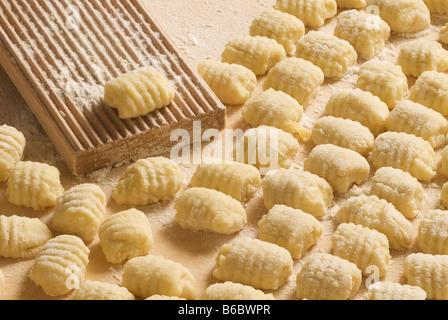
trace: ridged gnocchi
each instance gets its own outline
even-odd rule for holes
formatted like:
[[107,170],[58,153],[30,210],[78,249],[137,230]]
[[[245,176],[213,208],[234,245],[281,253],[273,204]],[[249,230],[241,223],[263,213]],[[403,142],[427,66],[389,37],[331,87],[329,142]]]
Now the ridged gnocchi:
[[317,300],[346,300],[354,296],[359,289],[362,279],[361,271],[353,263],[330,254],[320,253],[316,253],[309,258],[303,265],[297,276],[297,285],[296,296],[298,299]]
[[61,235],[47,241],[42,248],[29,274],[29,278],[38,286],[40,286],[47,295],[55,297],[67,295],[81,283],[83,282],[86,268],[89,262],[89,255],[90,251],[80,238],[70,235]]
[[256,239],[241,237],[223,245],[220,249],[216,258],[216,263],[213,272],[213,276],[218,279],[224,281],[229,281],[251,286],[258,289],[273,290],[277,290],[280,286],[284,284],[292,273],[293,261],[290,253],[285,249],[277,245]]
[[382,277],[386,274],[389,268],[389,263],[391,258],[389,250],[389,241],[385,235],[373,229],[368,228],[361,225],[356,225],[352,223],[341,223],[338,227],[332,237],[332,249],[334,255],[354,263],[361,271],[364,276],[369,276],[371,273],[370,267],[373,266],[377,267],[379,272],[379,276]]
[[448,15],[448,4],[446,1],[442,0],[423,0],[426,5],[431,13],[434,14],[444,15]]
[[364,7],[366,3],[366,0],[336,0],[337,4],[339,8],[354,9],[360,9]]
[[40,220],[36,218],[31,218],[15,216],[0,216],[0,257],[9,258],[23,258],[28,259],[36,257],[44,244],[52,238],[52,234],[48,227]]
[[232,197],[233,198],[243,203],[248,201],[257,191],[261,185],[262,181],[259,171],[254,166],[246,164],[231,162],[233,163],[204,163],[198,166],[189,184],[194,187],[214,189]]
[[225,49],[222,54],[222,62],[241,65],[249,69],[257,76],[264,75],[279,62],[286,58],[286,52],[282,45],[275,40],[262,36],[240,36],[242,37],[237,37],[231,40],[226,44]]
[[325,20],[331,18],[337,14],[337,4],[335,0],[277,0],[274,6],[275,9],[291,14],[297,17],[302,20],[305,25],[309,27],[318,27],[322,26],[325,22]]
[[250,29],[250,36],[264,36],[275,40],[284,47],[287,54],[292,53],[295,49],[295,44],[305,33],[305,27],[302,21],[293,15],[276,10],[272,8],[269,8],[261,13],[260,15],[253,20]]
[[82,184],[74,187],[67,191],[58,198],[53,214],[52,225],[55,230],[62,233],[77,235],[85,241],[90,242],[97,236],[98,231],[106,213],[106,197],[102,189],[98,185],[92,184]]
[[423,105],[433,110],[438,112],[444,116],[448,116],[448,76],[447,74],[435,71],[425,71],[417,80],[411,89],[409,98],[410,100]]
[[438,210],[429,210],[420,222],[418,230],[418,245],[422,253],[448,255],[448,235],[446,231],[448,228],[448,211]]
[[227,281],[228,282],[212,284],[207,288],[204,293],[204,300],[240,300],[244,301],[251,300],[275,300],[274,296],[271,293],[267,294],[250,286],[240,284]]
[[445,177],[448,178],[448,146],[447,146],[442,150],[441,155],[440,167],[439,169],[440,173]]
[[356,65],[358,54],[349,42],[332,35],[329,35],[322,31],[310,31],[297,42],[295,55],[297,57],[311,62],[320,68],[326,77],[331,78],[341,78],[347,74],[349,67]]
[[407,256],[404,265],[404,274],[407,278],[408,285],[421,287],[427,294],[427,299],[448,300],[448,288],[447,284],[448,274],[448,255],[435,255],[419,253],[414,253]]
[[178,165],[169,159],[162,157],[155,157],[153,158],[141,159],[128,167],[113,190],[112,197],[120,205],[124,204],[137,206],[138,205],[146,205],[156,203],[160,201],[170,200],[181,188],[183,183],[183,175]]
[[448,44],[448,22],[444,27],[443,26],[439,32],[439,40],[445,44]]
[[369,129],[374,136],[376,136],[385,131],[385,123],[390,114],[388,106],[377,97],[371,93],[357,89],[345,89],[333,93],[333,94],[326,106],[325,113],[327,115],[357,121]]
[[131,259],[138,256],[147,255],[151,250],[153,246],[153,236],[150,222],[144,213],[136,209],[130,209],[112,215],[105,219],[101,225],[98,233],[102,251],[107,261],[114,264],[121,263],[127,259]]
[[75,291],[73,295],[70,298],[70,300],[89,301],[102,301],[135,300],[135,296],[131,293],[125,288],[117,285],[104,282],[86,280],[81,284],[79,289]]
[[398,283],[388,282],[378,282],[369,286],[367,295],[365,300],[389,300],[387,301],[396,300],[426,300],[427,293],[422,289],[416,286],[403,285]]
[[175,220],[182,228],[197,231],[211,232],[221,234],[232,234],[242,230],[247,222],[247,217],[246,212],[242,204],[238,201],[230,196],[216,190],[203,188],[190,188],[183,193],[175,202],[174,207],[176,211]]
[[441,199],[442,203],[445,208],[448,208],[448,182],[447,182],[443,184],[441,194]]
[[211,59],[207,59],[198,64],[198,72],[223,104],[232,105],[240,105],[245,103],[249,98],[251,94],[256,87],[257,83],[257,79],[254,73],[246,67],[236,64],[230,64]]
[[304,170],[310,172],[319,176],[327,181],[335,192],[340,193],[347,193],[353,184],[359,184],[363,182],[368,178],[370,171],[370,166],[368,162],[364,157],[352,150],[329,144],[325,144],[316,146],[305,160],[304,165]]
[[300,210],[291,208],[284,205],[276,205],[258,222],[260,240],[273,243],[288,250],[294,260],[301,258],[306,251],[318,242],[323,232],[323,225],[315,218],[311,215]]
[[147,255],[149,256],[137,257],[132,259],[127,262],[124,267],[124,272],[122,278],[122,285],[126,288],[133,294],[138,297],[146,299],[154,295],[162,295],[183,298],[190,300],[196,299],[196,281],[190,271],[181,264],[165,258],[161,256]]
[[272,68],[263,84],[263,89],[267,90],[271,88],[275,90],[284,92],[294,98],[298,103],[304,107],[308,106],[313,101],[317,94],[319,87],[324,83],[324,74],[321,69],[310,62],[299,58],[291,57],[285,59]]
[[414,135],[401,132],[385,132],[377,137],[375,141],[372,153],[372,159],[374,166],[378,169],[382,167],[391,167],[402,170],[409,173],[420,181],[429,181],[433,179],[436,174],[437,165],[435,152],[430,143],[421,138]]
[[26,139],[24,135],[19,131],[15,128],[7,125],[2,125],[0,128],[0,182],[7,181],[13,169],[16,164],[22,157],[25,149],[26,143]]
[[175,300],[179,301],[186,300],[188,299],[177,297],[164,295],[160,295],[156,294],[145,299],[145,300],[150,301],[154,300],[159,301],[168,301]]
[[402,68],[403,72],[409,76],[420,77],[423,72],[428,71],[432,71],[445,72],[448,68],[448,52],[443,48],[441,44],[435,41],[424,39],[419,39],[406,43],[401,47],[398,59],[398,63]]
[[31,208],[35,210],[42,210],[56,205],[57,198],[65,191],[61,183],[59,170],[55,167],[43,163],[19,161],[15,166],[9,178],[6,193],[7,200],[12,204]]
[[[386,43],[389,39],[391,30],[388,24],[378,16],[372,15],[363,11],[349,10],[339,14],[337,18],[337,23],[334,31],[334,35],[341,39],[348,41],[356,51],[359,57],[363,59],[368,60],[379,54],[385,47]],[[371,20],[371,24],[367,23]]]
[[118,114],[121,119],[128,119],[142,116],[168,105],[172,102],[175,96],[175,91],[164,74],[152,67],[148,67],[143,69],[131,72],[116,78],[106,83],[104,90],[104,101],[111,107],[118,110]]
[[386,201],[375,196],[370,196],[363,195],[350,198],[340,207],[335,216],[336,220],[341,223],[352,223],[376,230],[381,233],[385,234],[389,241],[390,248],[398,250],[408,248],[413,239],[413,230],[412,223],[405,218],[394,206]]
[[279,169],[268,173],[264,178],[262,182],[264,203],[267,210],[270,210],[277,204],[285,205],[295,209],[299,209],[316,217],[320,218],[326,214],[328,208],[333,200],[333,190],[328,182],[319,176],[306,171],[293,169]]
[[398,102],[406,98],[409,89],[408,84],[408,80],[401,67],[390,62],[377,60],[371,60],[362,64],[358,73],[357,88],[369,92],[378,97],[392,110]]

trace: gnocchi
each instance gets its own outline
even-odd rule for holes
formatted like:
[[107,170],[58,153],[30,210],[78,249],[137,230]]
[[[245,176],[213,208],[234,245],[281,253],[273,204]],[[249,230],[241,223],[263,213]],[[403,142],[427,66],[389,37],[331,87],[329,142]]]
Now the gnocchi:
[[102,251],[107,261],[114,264],[121,263],[127,259],[131,259],[135,257],[145,255],[149,253],[153,246],[153,237],[150,222],[144,213],[136,209],[130,209],[112,215],[105,219],[101,225],[99,231],[100,242]]
[[77,235],[85,241],[90,242],[95,238],[106,213],[106,197],[102,189],[98,186],[94,184],[81,184],[70,189],[60,196],[57,201],[54,211],[52,221],[52,225],[55,230],[62,233]]
[[325,22],[325,20],[331,18],[337,14],[337,4],[335,0],[277,0],[274,6],[275,9],[291,14],[302,20],[305,26],[312,27],[318,27],[322,26]]
[[113,190],[112,196],[115,201],[121,205],[125,204],[134,206],[151,204],[171,199],[181,188],[183,184],[183,175],[178,165],[169,159],[161,157],[142,159],[129,166]]
[[299,209],[316,217],[320,218],[324,216],[333,200],[333,191],[329,183],[324,179],[316,175],[306,171],[291,169],[277,169],[279,170],[269,172],[262,181],[264,204],[267,210],[270,210],[277,204],[285,205],[295,209]]
[[15,128],[7,125],[2,125],[0,128],[0,182],[3,182],[7,181],[14,167],[18,161],[22,158],[26,144],[26,139],[24,135],[19,131]]
[[60,181],[60,173],[57,168],[46,164],[34,162],[24,162],[20,161],[15,166],[8,181],[6,193],[7,200],[13,205],[32,208],[35,210],[42,210],[48,207],[52,207],[56,205],[57,198],[65,191]]
[[419,253],[413,253],[406,257],[404,265],[404,274],[407,278],[408,285],[421,287],[427,294],[427,299],[431,299],[444,300],[448,299],[448,288],[447,284],[448,274],[448,255],[435,255]]
[[448,146],[447,146],[442,150],[441,155],[441,162],[439,171],[444,177],[448,178]]
[[205,300],[265,300],[275,300],[274,296],[271,293],[267,294],[250,286],[240,284],[227,281],[228,282],[212,284],[205,290],[204,297]]
[[149,67],[140,70],[134,71],[116,78],[106,83],[104,90],[104,101],[112,108],[117,109],[119,117],[122,119],[136,118],[147,114],[170,104],[173,100],[175,96],[175,91],[168,80],[165,75],[156,69]]
[[203,188],[190,188],[183,193],[175,202],[174,207],[176,211],[175,220],[182,228],[197,231],[211,232],[221,234],[232,234],[242,230],[247,222],[247,217],[246,212],[241,203],[230,196],[216,190]]
[[286,53],[284,48],[275,40],[262,36],[241,36],[231,40],[226,44],[225,49],[222,54],[222,62],[241,65],[252,71],[257,77],[265,74],[280,61],[286,58]]
[[378,282],[369,286],[367,295],[366,300],[422,300],[426,300],[427,293],[422,289],[416,286],[403,285],[398,283],[388,282]]
[[35,258],[45,243],[52,238],[52,233],[46,225],[37,218],[31,218],[15,216],[0,216],[0,257],[11,258],[21,258],[28,259]]
[[[378,16],[366,13],[365,11],[349,10],[338,14],[337,23],[334,31],[334,35],[341,39],[349,42],[356,51],[359,57],[363,59],[368,60],[379,54],[385,47],[386,43],[389,39],[391,30],[388,24]],[[371,24],[367,23],[372,20]]]
[[400,132],[386,132],[378,136],[375,141],[372,153],[372,159],[374,166],[378,169],[382,167],[391,167],[402,170],[409,173],[420,181],[430,181],[436,174],[437,163],[434,150],[428,142],[421,138],[414,135]]
[[117,301],[118,300],[135,300],[135,296],[131,293],[125,288],[117,285],[103,282],[87,280],[81,284],[79,289],[75,291],[73,295],[70,298],[70,300],[90,301],[109,300]]
[[354,263],[361,271],[364,276],[369,276],[371,273],[370,267],[373,266],[377,267],[379,272],[379,276],[382,277],[386,274],[389,268],[389,263],[391,258],[389,250],[389,241],[385,235],[375,230],[351,223],[341,223],[332,237],[332,249],[334,255]]
[[266,216],[265,214],[258,223],[259,229],[259,236],[260,240],[276,244],[281,247],[287,249],[290,253],[293,259],[300,259],[308,249],[317,243],[323,232],[323,225],[315,218],[311,215],[300,210],[291,208],[283,205],[275,205]]
[[274,244],[256,239],[242,237],[225,244],[221,247],[216,258],[216,264],[213,272],[213,276],[218,279],[224,281],[229,281],[251,286],[258,289],[273,290],[277,290],[280,286],[284,284],[292,273],[293,261],[290,253],[285,249]]
[[251,94],[256,87],[257,83],[257,79],[254,73],[246,67],[240,65],[221,62],[212,59],[208,59],[198,63],[198,72],[223,104],[234,105],[240,105],[245,103],[249,98]]
[[295,44],[305,33],[305,27],[302,21],[296,17],[288,13],[285,13],[271,8],[264,11],[256,18],[253,21],[250,28],[250,36],[264,36],[275,40],[284,47],[287,54],[292,53],[295,49]]
[[298,299],[317,300],[346,300],[354,296],[359,289],[362,279],[361,271],[351,262],[330,254],[318,253],[311,256],[303,265],[297,276],[297,285],[296,296]]
[[326,105],[325,113],[326,115],[348,119],[358,122],[369,129],[374,136],[376,136],[385,131],[385,127],[386,121],[390,114],[388,106],[377,97],[370,93],[359,89],[344,89],[334,93]]
[[157,295],[153,295],[145,299],[145,300],[152,301],[150,300],[166,301],[175,300],[179,301],[186,300],[188,299],[178,297],[163,295],[159,295],[155,294]]
[[448,255],[448,236],[446,232],[448,228],[448,211],[438,210],[431,210],[426,213],[424,217],[420,222],[418,230],[418,245],[422,253]]
[[431,13],[434,14],[444,15],[448,15],[448,3],[444,0],[423,0],[426,5]]
[[122,278],[122,285],[128,289],[134,295],[141,298],[146,299],[154,295],[164,295],[172,297],[177,297],[192,300],[196,298],[196,281],[190,271],[181,264],[164,258],[160,256],[147,255],[149,256],[137,257],[132,259],[127,262],[124,267],[124,272]]
[[400,212],[396,210],[394,206],[386,201],[375,196],[370,196],[363,195],[350,198],[340,207],[335,216],[336,220],[341,223],[351,223],[363,226],[377,231],[386,235],[389,241],[390,248],[398,250],[408,248],[413,240],[413,230],[412,223],[405,218]]
[[349,42],[332,35],[329,35],[322,31],[310,31],[296,43],[296,57],[312,62],[321,69],[326,77],[331,78],[341,78],[347,74],[349,68],[357,63],[357,53],[353,47]]
[[305,160],[304,165],[304,170],[310,172],[319,176],[327,181],[335,192],[340,193],[346,193],[353,184],[359,184],[363,182],[368,178],[370,171],[370,166],[368,162],[364,157],[352,150],[343,148],[329,144],[325,144],[316,146]]
[[441,194],[441,199],[443,204],[445,208],[448,208],[448,182],[447,182],[443,184]]
[[267,90],[271,88],[275,90],[284,92],[292,97],[301,105],[305,107],[311,103],[317,95],[319,87],[324,83],[324,74],[321,69],[310,62],[299,58],[291,57],[285,59],[272,68],[263,84],[263,89]]
[[79,284],[83,282],[85,271],[89,261],[89,255],[90,251],[80,238],[70,235],[61,235],[47,241],[42,248],[29,274],[29,278],[38,286],[40,286],[47,295],[55,297],[67,295]]
[[351,9],[360,9],[364,7],[366,3],[366,0],[336,0],[338,7],[342,8]]
[[439,32],[439,40],[445,44],[448,44],[448,22],[444,27],[443,26]]
[[417,80],[414,86],[412,86],[409,99],[414,102],[419,103],[429,108],[438,112],[444,116],[448,116],[448,76],[447,74],[434,71],[425,71]]
[[448,52],[443,48],[441,44],[435,41],[424,39],[419,39],[406,43],[401,47],[398,59],[398,63],[402,68],[403,72],[409,76],[420,77],[423,72],[428,71],[432,71],[445,72],[448,68]]

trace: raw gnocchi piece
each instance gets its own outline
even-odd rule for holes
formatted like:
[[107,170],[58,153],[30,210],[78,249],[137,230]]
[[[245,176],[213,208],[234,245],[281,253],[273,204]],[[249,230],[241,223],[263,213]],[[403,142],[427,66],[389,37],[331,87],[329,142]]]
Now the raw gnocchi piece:
[[405,132],[422,138],[430,143],[433,148],[438,148],[444,144],[448,133],[448,121],[439,113],[418,103],[407,100],[403,100],[394,108],[386,122],[386,127],[387,131]]
[[448,208],[448,182],[447,182],[442,185],[441,199],[443,204],[445,208]]
[[250,28],[250,36],[263,36],[275,40],[284,47],[286,53],[291,54],[295,49],[295,44],[305,33],[305,27],[302,21],[293,15],[276,10],[272,8],[269,8],[261,13],[258,17],[254,19]]
[[147,255],[151,250],[153,246],[153,237],[150,222],[144,213],[135,209],[130,209],[112,215],[105,219],[101,225],[99,231],[99,236],[102,250],[107,261],[114,264],[121,263],[127,259],[131,259],[138,256]]
[[175,96],[175,91],[164,74],[152,67],[148,67],[143,69],[131,72],[111,80],[104,86],[104,101],[111,107],[118,110],[119,117],[122,119],[128,119],[143,116],[147,114],[170,104]]
[[201,76],[222,103],[230,105],[240,105],[245,103],[249,98],[251,94],[256,87],[257,83],[257,79],[254,73],[246,67],[236,64],[231,64],[218,61],[212,59],[208,59],[199,63],[198,67],[198,71]]
[[57,168],[46,164],[34,162],[24,162],[20,161],[15,166],[9,178],[6,193],[7,200],[12,204],[31,208],[35,210],[42,210],[56,205],[57,198],[65,191],[60,181],[60,173]]
[[408,285],[417,286],[423,289],[427,295],[427,299],[446,300],[448,299],[448,255],[435,255],[419,253],[414,253],[407,256],[404,265],[404,273],[407,278]]
[[377,231],[386,235],[391,249],[404,249],[409,247],[413,239],[413,228],[411,222],[406,219],[394,206],[386,201],[375,196],[370,196],[362,195],[355,197],[349,198],[339,209],[336,214],[336,220],[341,223],[351,223],[363,226]]
[[26,140],[23,134],[15,128],[7,125],[2,125],[0,128],[0,182],[7,181],[13,169],[16,164],[22,157],[26,144]]
[[247,130],[236,146],[233,153],[235,161],[252,165],[259,169],[262,176],[269,171],[281,168],[288,168],[292,165],[293,159],[300,147],[299,142],[295,139],[293,135],[276,128],[267,126],[260,126],[260,127]]
[[243,203],[248,201],[257,191],[261,185],[262,181],[259,171],[252,165],[237,163],[204,163],[199,165],[192,178],[190,183],[192,187],[198,187],[212,189],[219,191]]
[[103,282],[87,280],[81,284],[79,289],[74,292],[74,293],[70,298],[70,300],[91,301],[98,301],[115,300],[113,301],[122,300],[135,300],[135,296],[131,293],[125,288],[117,285]]
[[349,67],[355,65],[357,61],[357,54],[355,50],[349,42],[328,34],[322,31],[310,31],[297,42],[295,56],[311,62],[320,68],[326,77],[333,78],[342,78],[348,71]]
[[313,255],[305,262],[297,276],[297,285],[296,296],[298,299],[317,300],[346,300],[354,296],[357,292],[361,284],[362,278],[361,271],[352,263],[346,260],[330,254],[318,253]]
[[399,101],[403,100],[407,96],[409,88],[408,85],[408,80],[401,67],[390,62],[377,60],[371,60],[362,64],[358,73],[359,75],[357,82],[357,88],[369,92],[378,97],[391,109],[393,109]]
[[369,129],[374,136],[376,136],[384,131],[386,121],[390,114],[389,109],[385,103],[369,92],[363,91],[359,89],[344,89],[334,93],[327,104],[325,111],[326,115],[353,120],[358,122]]
[[250,286],[240,284],[227,281],[228,282],[212,284],[205,290],[204,297],[205,300],[275,300],[274,296],[270,293],[271,294],[266,294],[262,291],[254,288]]
[[331,18],[337,14],[337,4],[335,0],[277,0],[274,6],[275,9],[291,14],[302,20],[305,26],[312,27],[318,27],[322,26],[325,22],[325,20]]
[[144,299],[149,301],[152,300],[166,300],[164,301],[171,300],[188,300],[184,298],[170,296],[164,295],[153,295],[148,298]]
[[269,72],[267,77],[263,84],[263,89],[266,90],[270,88],[279,91],[281,91],[291,96],[301,105],[305,107],[309,105],[316,96],[319,88],[324,83],[324,74],[321,69],[310,62],[299,58],[291,57],[285,59],[279,63]]
[[439,40],[445,44],[448,44],[448,23],[442,28],[441,29],[439,33]]
[[372,153],[372,159],[374,166],[378,169],[382,167],[391,167],[402,170],[409,173],[420,181],[429,181],[433,179],[436,174],[437,163],[434,150],[428,142],[421,138],[414,135],[400,132],[385,132],[377,137],[375,141]]
[[392,31],[402,33],[412,33],[425,30],[429,27],[431,22],[430,13],[424,2],[421,0],[367,0],[366,7],[368,9],[371,5],[374,9],[376,7],[381,18],[388,23]]
[[447,232],[448,228],[448,211],[438,210],[431,210],[426,213],[424,217],[420,222],[418,232],[418,244],[421,252],[431,254],[435,254],[448,255],[448,236]]
[[125,204],[130,205],[146,205],[156,203],[160,201],[169,200],[181,189],[183,182],[183,175],[178,165],[169,159],[162,157],[157,157],[139,160],[127,168],[125,172],[116,186],[113,191],[112,196],[117,203],[121,205]]
[[378,169],[372,179],[372,185],[369,193],[385,200],[390,203],[408,219],[413,219],[420,213],[425,196],[422,184],[408,173],[401,170],[389,167],[385,167]]
[[444,116],[448,116],[448,76],[447,74],[434,71],[426,71],[418,78],[415,84],[411,89],[409,100],[419,103],[438,112]]
[[182,228],[197,231],[211,232],[221,234],[232,234],[242,230],[247,222],[247,217],[245,209],[240,202],[230,196],[216,190],[203,188],[190,188],[183,193],[175,202],[174,207],[176,211],[175,220]]
[[47,241],[40,252],[29,274],[30,279],[38,286],[40,286],[47,295],[55,297],[65,295],[71,292],[79,284],[83,282],[86,267],[89,261],[88,257],[90,252],[89,248],[83,243],[82,239],[71,235],[61,235]]
[[222,62],[241,65],[249,69],[257,76],[263,75],[265,74],[280,61],[286,58],[286,52],[282,45],[275,40],[262,36],[243,36],[232,39],[228,42],[222,54]]
[[192,300],[196,298],[196,281],[190,271],[181,264],[164,258],[161,256],[147,255],[149,256],[137,257],[132,259],[127,262],[124,267],[124,271],[122,279],[122,285],[128,289],[133,294],[138,297],[145,299],[154,295],[164,295],[172,297],[177,297]]
[[441,158],[440,173],[447,178],[448,178],[448,146],[447,146],[442,150],[441,154]]
[[9,258],[23,258],[28,259],[36,257],[44,244],[50,239],[52,238],[52,233],[46,225],[37,218],[31,219],[31,218],[15,216],[0,216],[0,257]]
[[213,276],[218,279],[224,281],[229,281],[251,286],[258,289],[272,290],[276,290],[283,284],[284,284],[292,273],[293,261],[290,253],[285,249],[277,245],[256,239],[242,237],[225,244],[221,247],[217,256],[215,268],[213,272]]
[[422,289],[416,286],[403,285],[398,283],[388,282],[378,282],[369,286],[367,295],[366,300],[422,300],[426,300],[427,293]]
[[318,242],[323,232],[323,225],[313,216],[300,210],[291,208],[283,205],[275,205],[266,216],[265,214],[258,223],[259,229],[259,236],[260,240],[276,244],[281,247],[287,249],[290,253],[293,259],[300,259],[306,251]]
[[426,5],[431,13],[434,14],[444,15],[448,15],[448,3],[445,1],[447,0],[423,0]]
[[[337,22],[334,32],[334,35],[341,39],[348,41],[353,47],[362,59],[368,60],[379,54],[385,47],[386,43],[389,39],[391,30],[388,24],[378,16],[366,13],[365,11],[349,10],[343,12],[338,15]],[[370,20],[374,25],[374,27],[368,23]]]
[[62,233],[77,235],[85,241],[90,242],[95,238],[98,233],[99,228],[104,218],[106,210],[106,197],[101,187],[94,184],[81,184],[70,189],[60,196],[57,201],[53,214],[52,225],[55,230]]
[[370,166],[368,162],[364,157],[352,150],[329,144],[323,144],[315,147],[310,154],[305,160],[304,165],[304,169],[325,179],[331,186],[334,191],[340,193],[346,193],[353,184],[359,184],[363,182],[368,178],[370,171]]
[[337,4],[339,8],[354,9],[360,9],[364,7],[366,3],[366,0],[336,0]]
[[320,218],[326,214],[328,208],[333,200],[333,191],[329,183],[324,179],[316,175],[306,171],[291,169],[279,169],[270,172],[265,176],[262,182],[264,203],[267,210],[270,210],[277,204],[285,205],[292,208],[301,210],[314,216]]
[[398,63],[402,68],[403,72],[409,76],[420,77],[423,72],[428,71],[432,71],[445,72],[448,68],[448,52],[443,48],[441,44],[435,41],[424,39],[419,39],[406,43],[401,47],[398,59]]
[[345,148],[350,149],[364,156],[368,155],[372,150],[375,138],[368,128],[360,124],[359,122],[348,119],[338,118],[331,116],[326,116],[317,121],[312,130],[311,139],[315,145],[330,144]]
[[287,94],[281,91],[277,91],[271,88],[265,91],[255,98],[244,105],[242,112],[244,120],[253,127],[266,126],[271,126],[292,134],[298,133],[304,139],[309,138],[309,132],[299,124],[303,115],[303,107],[293,98]]
[[391,258],[389,250],[389,241],[385,235],[373,229],[368,228],[361,225],[356,225],[352,223],[341,223],[332,237],[332,249],[334,255],[354,263],[361,271],[364,276],[368,276],[372,273],[369,267],[374,266],[378,268],[379,276],[382,277],[386,274],[389,268],[389,263]]

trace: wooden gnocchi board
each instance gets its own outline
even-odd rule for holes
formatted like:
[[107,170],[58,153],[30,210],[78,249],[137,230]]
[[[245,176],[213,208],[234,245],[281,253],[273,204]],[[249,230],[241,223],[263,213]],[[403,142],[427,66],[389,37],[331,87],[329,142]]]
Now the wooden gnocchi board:
[[[168,153],[179,142],[170,140],[171,133],[177,129],[186,129],[193,138],[193,121],[201,121],[201,129],[224,129],[226,120],[226,109],[177,49],[165,31],[160,27],[140,0],[85,1],[77,0],[0,0],[0,62],[43,127],[72,172],[76,175],[83,175],[102,168],[146,157]],[[140,118],[125,120],[120,119],[116,111],[102,101],[104,84],[111,79],[120,75],[146,66],[153,66],[164,73],[176,89],[176,99],[168,106]]]

